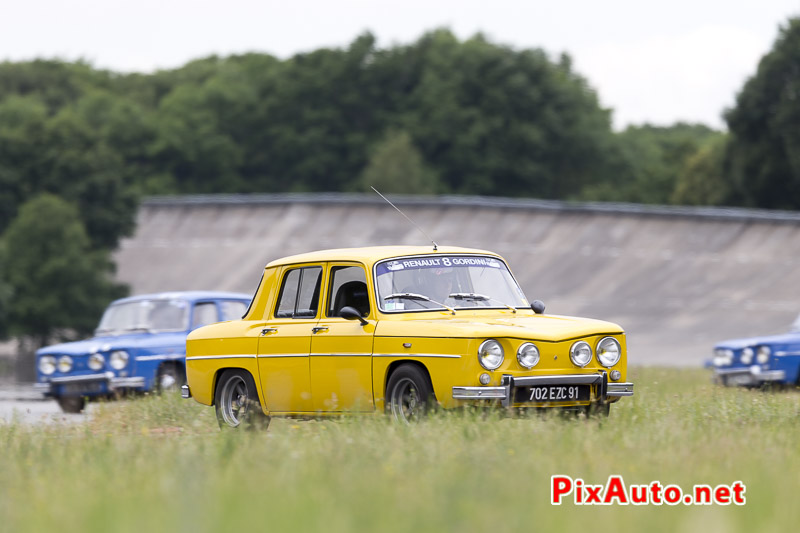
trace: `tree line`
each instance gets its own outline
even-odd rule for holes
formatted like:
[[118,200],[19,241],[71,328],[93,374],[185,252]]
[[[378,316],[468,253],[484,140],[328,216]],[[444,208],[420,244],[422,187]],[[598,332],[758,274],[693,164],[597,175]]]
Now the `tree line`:
[[[611,110],[602,107],[590,82],[574,70],[569,55],[551,56],[541,49],[519,50],[493,43],[480,34],[462,41],[445,29],[429,32],[410,44],[379,48],[371,34],[362,34],[345,48],[316,50],[283,60],[260,53],[198,59],[179,68],[147,74],[122,74],[92,67],[88,63],[44,60],[0,64],[0,334],[53,333],[52,324],[87,332],[108,300],[127,290],[112,281],[113,267],[108,255],[133,228],[137,199],[144,195],[167,194],[329,191],[366,191],[371,184],[388,193],[485,195],[666,204],[734,205],[797,210],[800,201],[800,19],[791,19],[781,28],[775,44],[742,89],[733,108],[726,111],[727,133],[700,124],[636,125],[616,133],[611,126]],[[61,293],[69,279],[70,294]]]

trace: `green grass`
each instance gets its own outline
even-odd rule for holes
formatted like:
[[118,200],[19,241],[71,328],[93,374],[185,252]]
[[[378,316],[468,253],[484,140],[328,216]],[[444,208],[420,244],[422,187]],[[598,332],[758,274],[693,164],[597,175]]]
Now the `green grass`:
[[[800,393],[721,389],[710,384],[705,371],[639,368],[631,372],[637,395],[614,406],[607,421],[541,416],[511,419],[475,414],[441,414],[413,427],[399,427],[381,416],[319,421],[274,420],[268,432],[219,432],[212,409],[174,397],[149,397],[99,406],[86,424],[0,425],[0,531],[118,532],[167,531],[207,532],[226,531],[514,531],[555,530],[666,531],[790,531],[800,523]],[[745,507],[634,506],[580,507],[568,500],[559,507],[549,505],[550,475],[566,474],[589,483],[604,483],[610,474],[621,474],[628,485],[658,481],[687,489],[698,483],[714,485],[742,480],[747,487]]]

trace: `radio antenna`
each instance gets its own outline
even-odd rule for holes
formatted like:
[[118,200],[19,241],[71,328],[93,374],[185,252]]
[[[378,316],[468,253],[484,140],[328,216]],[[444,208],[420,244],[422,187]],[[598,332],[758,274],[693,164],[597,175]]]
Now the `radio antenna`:
[[436,242],[418,225],[382,194],[378,191],[375,187],[371,186],[372,190],[377,193],[380,197],[388,203],[399,213],[423,234],[433,245],[433,250],[436,251],[438,250],[438,246]]

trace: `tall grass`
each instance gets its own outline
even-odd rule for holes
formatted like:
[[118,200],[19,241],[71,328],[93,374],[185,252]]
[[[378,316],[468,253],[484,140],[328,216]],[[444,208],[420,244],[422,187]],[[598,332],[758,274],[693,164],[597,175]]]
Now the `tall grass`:
[[[380,416],[318,421],[274,420],[267,432],[219,432],[212,409],[172,396],[144,398],[100,406],[86,424],[0,425],[0,531],[120,532],[163,531],[458,531],[608,530],[619,531],[788,531],[800,525],[800,394],[794,391],[772,392],[724,389],[713,386],[703,371],[635,368],[636,396],[617,403],[606,421],[544,416],[506,418],[484,413],[441,413],[415,426],[401,427]],[[549,505],[550,475],[563,473],[590,483],[604,483],[610,474],[621,474],[627,484],[658,481],[688,489],[694,484],[746,483],[746,506],[633,506],[579,507],[568,501],[558,507]]]

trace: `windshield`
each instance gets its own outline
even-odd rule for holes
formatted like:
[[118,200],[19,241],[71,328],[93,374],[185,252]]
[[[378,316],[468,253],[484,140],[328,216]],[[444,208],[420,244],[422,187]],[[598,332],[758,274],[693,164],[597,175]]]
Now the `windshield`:
[[497,258],[485,256],[438,255],[395,259],[378,263],[375,268],[378,302],[381,311],[408,311],[433,309],[528,307],[526,298],[504,263]]
[[795,333],[800,333],[800,317],[799,315],[792,325],[790,329],[790,332]]
[[111,305],[105,312],[96,331],[97,333],[118,334],[134,331],[163,332],[168,331],[184,331],[188,329],[188,302],[178,299],[149,299],[134,301]]

